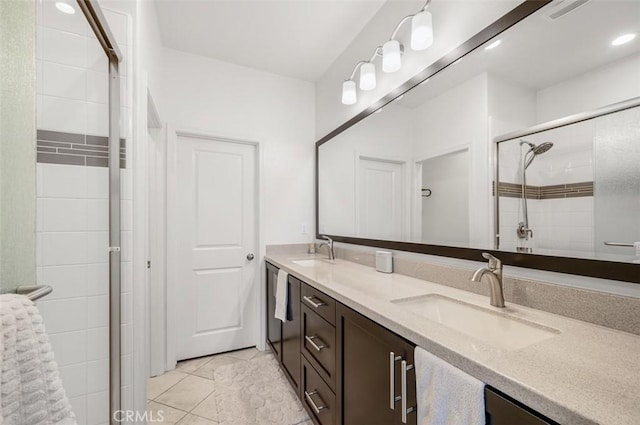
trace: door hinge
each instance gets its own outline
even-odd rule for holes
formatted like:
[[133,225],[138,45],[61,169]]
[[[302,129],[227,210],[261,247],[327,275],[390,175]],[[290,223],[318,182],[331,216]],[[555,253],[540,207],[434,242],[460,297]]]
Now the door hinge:
[[150,269],[151,267],[151,261],[149,260],[147,260],[147,269]]

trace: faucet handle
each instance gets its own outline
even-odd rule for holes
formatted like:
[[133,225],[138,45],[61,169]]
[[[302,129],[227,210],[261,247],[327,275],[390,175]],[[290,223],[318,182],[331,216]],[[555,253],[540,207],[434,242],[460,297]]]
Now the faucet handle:
[[493,270],[497,270],[502,268],[502,264],[501,260],[500,260],[491,254],[484,252],[486,253],[482,253],[483,258],[489,260],[489,264],[488,265],[489,269]]

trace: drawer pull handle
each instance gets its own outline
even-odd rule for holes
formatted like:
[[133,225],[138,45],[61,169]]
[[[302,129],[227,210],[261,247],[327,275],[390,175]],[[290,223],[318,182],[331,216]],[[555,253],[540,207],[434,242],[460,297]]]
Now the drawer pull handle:
[[395,403],[400,400],[401,396],[395,396],[395,362],[401,360],[401,356],[396,356],[394,352],[390,352],[389,359],[390,381],[390,409],[395,411]]
[[406,361],[402,359],[401,366],[401,389],[402,393],[401,398],[402,412],[402,423],[405,424],[407,423],[407,414],[414,412],[416,409],[413,407],[407,408],[407,371],[412,369],[415,367],[412,365],[407,365]]
[[303,299],[314,308],[318,308],[322,306],[326,306],[327,304],[322,301],[316,302],[312,301],[317,298],[314,296],[304,296]]
[[316,390],[309,392],[305,391],[304,393],[307,400],[312,407],[316,414],[318,414],[323,410],[328,408],[328,406],[324,404],[318,406],[313,399],[312,396],[318,394],[318,390]]
[[[318,351],[320,351],[325,348],[329,348],[328,347],[319,337],[315,336],[305,336],[305,340],[315,349]],[[315,344],[317,343],[313,340],[316,340],[320,342],[320,344]]]

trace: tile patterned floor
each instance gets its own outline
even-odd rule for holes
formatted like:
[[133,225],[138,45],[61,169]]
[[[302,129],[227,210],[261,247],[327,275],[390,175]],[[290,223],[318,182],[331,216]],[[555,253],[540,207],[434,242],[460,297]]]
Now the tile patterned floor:
[[272,354],[250,348],[237,351],[179,362],[177,368],[160,376],[148,380],[148,409],[156,419],[160,410],[164,418],[163,425],[313,425],[288,383]]

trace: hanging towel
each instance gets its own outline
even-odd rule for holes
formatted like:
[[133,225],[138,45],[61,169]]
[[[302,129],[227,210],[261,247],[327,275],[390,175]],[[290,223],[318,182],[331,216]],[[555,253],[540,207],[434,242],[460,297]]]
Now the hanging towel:
[[43,320],[34,303],[25,296],[12,294],[0,295],[0,425],[77,425],[75,418],[59,377],[57,365],[44,327]]
[[420,347],[416,347],[415,354],[417,397],[418,425],[485,425],[484,383],[474,378]]
[[275,314],[275,318],[279,319],[283,322],[287,321],[288,301],[288,273],[282,270],[278,271],[276,286],[276,299]]

